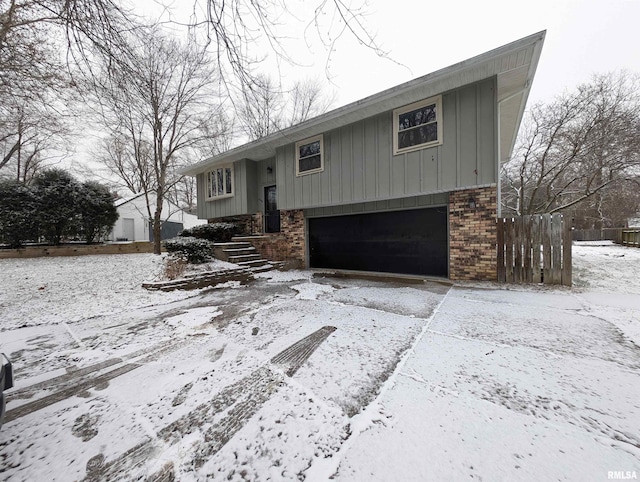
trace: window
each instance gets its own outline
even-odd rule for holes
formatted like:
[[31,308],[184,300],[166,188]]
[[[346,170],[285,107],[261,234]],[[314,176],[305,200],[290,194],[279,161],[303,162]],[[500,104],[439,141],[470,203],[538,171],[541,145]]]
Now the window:
[[299,176],[324,171],[323,141],[323,136],[319,135],[296,143],[296,175]]
[[394,133],[394,155],[415,150],[442,144],[442,130],[441,97],[440,96],[428,99],[397,109],[393,111]]
[[214,199],[218,199],[226,197],[230,197],[234,195],[234,170],[232,165],[228,165],[219,167],[207,172],[205,181],[206,183],[206,192],[208,200]]

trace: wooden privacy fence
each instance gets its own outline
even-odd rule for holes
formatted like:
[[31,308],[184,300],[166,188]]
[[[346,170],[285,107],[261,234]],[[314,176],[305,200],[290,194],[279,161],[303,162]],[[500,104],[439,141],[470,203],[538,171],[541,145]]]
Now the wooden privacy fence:
[[625,246],[640,247],[640,229],[626,229],[622,230],[620,243]]
[[498,281],[508,283],[540,283],[572,286],[571,249],[572,238],[571,227],[571,218],[560,214],[545,214],[543,215],[532,215],[498,219],[498,244],[497,248],[498,267]]

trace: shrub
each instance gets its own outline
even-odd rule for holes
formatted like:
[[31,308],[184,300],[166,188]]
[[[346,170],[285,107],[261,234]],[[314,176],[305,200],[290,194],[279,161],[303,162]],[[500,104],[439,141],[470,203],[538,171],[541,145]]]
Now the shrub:
[[168,257],[165,262],[164,273],[166,278],[170,280],[174,280],[182,277],[186,270],[187,262],[184,258],[180,257]]
[[189,236],[185,237],[177,237],[163,241],[166,251],[186,260],[188,263],[199,264],[203,263],[213,258],[213,243],[208,240]]
[[210,224],[199,225],[192,228],[183,230],[179,235],[181,237],[193,237],[219,243],[224,242],[229,242],[232,238],[234,236],[242,233],[242,226],[231,223],[212,223]]
[[78,203],[77,210],[80,214],[79,219],[79,235],[89,244],[109,234],[112,230],[119,216],[112,197],[107,187],[93,181],[88,181],[81,184],[78,191]]
[[13,248],[18,248],[22,246],[25,241],[36,240],[38,236],[37,231],[37,224],[34,214],[38,209],[38,201],[32,189],[28,186],[16,181],[0,181],[0,242],[6,243]]
[[78,206],[80,185],[72,175],[61,169],[49,169],[40,173],[34,178],[33,189],[38,200],[38,208],[35,214],[41,233],[50,244],[59,245],[64,237],[73,237],[78,231]]

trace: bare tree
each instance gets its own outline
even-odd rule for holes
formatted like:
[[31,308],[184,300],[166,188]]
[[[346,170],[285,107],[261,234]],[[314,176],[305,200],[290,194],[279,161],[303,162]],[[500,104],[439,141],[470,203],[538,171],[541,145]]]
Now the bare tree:
[[197,191],[196,178],[191,176],[181,176],[178,180],[172,187],[168,193],[168,199],[174,204],[190,214],[195,214],[195,210],[197,205]]
[[[128,53],[124,51],[118,65],[106,65],[103,83],[98,88],[97,99],[100,103],[103,122],[111,134],[109,158],[117,173],[129,187],[141,187],[147,198],[154,236],[154,252],[159,255],[161,247],[160,239],[163,202],[179,178],[175,171],[181,156],[201,144],[220,113],[214,88],[217,78],[207,54],[193,40],[183,43],[172,37],[165,36],[157,29],[151,29],[130,38]],[[148,197],[154,191],[153,201]]]
[[269,76],[261,75],[256,78],[254,83],[248,85],[243,89],[241,101],[237,103],[237,114],[240,125],[240,129],[252,140],[264,137],[282,128],[284,109],[284,103],[282,95],[279,89],[273,80]]
[[[260,76],[256,74],[256,68],[268,56],[278,64],[287,63],[297,66],[299,60],[290,55],[292,35],[298,43],[302,41],[310,48],[319,42],[327,53],[326,68],[328,77],[331,55],[342,38],[350,37],[379,56],[388,58],[388,54],[381,47],[366,21],[368,1],[320,0],[296,3],[285,0],[193,0],[189,18],[184,17],[184,10],[177,11],[175,3],[168,0],[154,0],[162,8],[161,22],[185,25],[203,36],[209,44],[222,79],[232,93],[238,88],[260,83]],[[293,35],[292,28],[297,32]]]
[[[527,115],[514,156],[503,168],[503,199],[507,208],[518,214],[526,214],[575,210],[584,213],[588,206],[594,209],[602,208],[604,199],[614,193],[623,184],[640,178],[640,79],[625,73],[596,75],[590,83],[579,86],[576,91],[562,94],[548,104],[536,104]],[[603,213],[596,225],[608,224]]]
[[241,100],[236,103],[236,110],[240,124],[240,128],[247,137],[252,140],[258,139],[326,112],[334,101],[334,96],[327,94],[319,81],[310,79],[296,81],[291,89],[285,90],[279,87],[275,81],[268,76],[262,75],[256,78],[256,82],[245,87]]
[[68,138],[71,131],[62,115],[53,108],[55,100],[48,104],[42,104],[39,100],[33,101],[20,97],[13,97],[0,104],[0,177],[9,178],[26,183],[30,182],[42,167],[56,163],[69,155]]
[[135,28],[137,18],[130,11],[123,8],[119,0],[4,0],[0,6],[0,98],[5,98],[9,95],[37,99],[41,92],[54,88],[61,89],[75,86],[68,77],[69,69],[63,68],[61,51],[66,47],[70,62],[68,67],[81,62],[84,69],[90,71],[96,53],[113,62],[119,62],[119,53],[124,44],[123,33]]
[[118,0],[2,0],[0,4],[0,175],[28,182],[41,166],[59,162],[70,154],[70,133],[79,85],[71,75],[78,65],[82,67],[83,75],[91,76],[91,69],[97,57],[120,61],[119,49],[124,45],[122,33],[134,28],[130,14],[121,8]]
[[309,119],[315,117],[328,111],[335,101],[335,97],[334,93],[329,93],[319,80],[310,78],[308,79],[300,80],[296,82],[290,92],[289,113],[288,126],[296,125]]
[[152,146],[147,140],[142,138],[142,133],[136,132],[135,137],[116,131],[103,141],[104,148],[97,160],[103,164],[108,170],[113,175],[133,194],[152,191],[155,187],[152,165]]

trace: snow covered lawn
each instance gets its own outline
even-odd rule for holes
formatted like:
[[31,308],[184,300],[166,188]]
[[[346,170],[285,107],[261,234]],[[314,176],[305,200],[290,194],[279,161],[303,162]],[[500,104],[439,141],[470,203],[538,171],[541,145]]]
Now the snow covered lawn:
[[609,470],[640,473],[640,287],[640,249],[583,244],[574,247],[574,288],[518,287],[479,283],[449,287],[433,282],[413,285],[315,277],[308,271],[266,273],[252,284],[186,292],[147,292],[139,284],[160,277],[161,261],[152,255],[122,255],[0,261],[0,347],[15,364],[16,387],[9,391],[7,420],[0,431],[0,473],[2,480],[216,480],[452,480],[471,477],[487,480],[607,480]]

